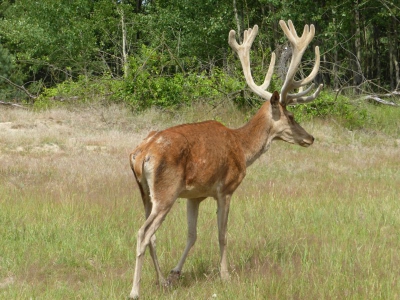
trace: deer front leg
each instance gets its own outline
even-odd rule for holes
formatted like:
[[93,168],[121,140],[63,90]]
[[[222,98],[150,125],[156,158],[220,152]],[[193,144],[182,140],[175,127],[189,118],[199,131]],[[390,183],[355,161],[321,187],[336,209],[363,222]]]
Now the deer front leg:
[[187,257],[188,253],[195,243],[197,238],[197,222],[200,202],[206,198],[201,198],[199,199],[187,199],[187,222],[188,228],[187,243],[183,253],[176,267],[172,269],[168,277],[167,281],[172,284],[178,279],[181,273],[182,269]]
[[229,210],[230,202],[231,195],[220,195],[217,200],[218,210],[217,214],[218,222],[218,231],[220,251],[221,258],[220,267],[220,275],[222,280],[229,280],[230,277],[229,274],[227,262],[227,256],[226,252],[227,238],[226,234],[227,232],[227,226]]

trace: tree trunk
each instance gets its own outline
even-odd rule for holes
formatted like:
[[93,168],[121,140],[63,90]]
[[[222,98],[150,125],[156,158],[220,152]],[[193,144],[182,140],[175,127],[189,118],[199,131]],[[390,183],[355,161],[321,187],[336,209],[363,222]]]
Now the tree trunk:
[[[142,4],[143,0],[136,0],[136,6],[134,11],[137,15],[138,14],[142,12]],[[137,30],[136,35],[136,41],[133,42],[137,42],[140,38],[140,32],[141,31]],[[152,0],[148,0],[150,1],[146,2],[147,4],[151,4]]]
[[397,25],[396,20],[394,16],[392,16],[393,36],[393,58],[395,77],[395,85],[393,89],[391,90],[396,90],[400,88],[400,71],[398,59],[398,55],[397,54],[399,53],[398,44],[398,36]]
[[[122,41],[122,60],[123,74],[124,78],[127,78],[128,76],[129,69],[128,64],[128,60],[127,41],[127,36],[125,20],[124,12],[123,7],[118,7],[118,11],[121,17],[121,21]],[[120,4],[123,5],[123,1],[121,0]]]
[[376,78],[379,85],[381,84],[381,55],[379,39],[380,39],[380,31],[378,26],[376,25],[374,25],[374,30],[373,34],[374,36],[375,50],[374,54],[375,62],[375,78]]
[[389,72],[390,86],[391,90],[394,90],[395,87],[394,64],[395,59],[394,54],[394,50],[393,35],[389,33]]
[[[136,8],[135,12],[137,13],[140,13],[141,11],[142,4],[142,0],[136,0],[136,6],[135,10]],[[148,1],[151,2],[153,1]]]
[[241,32],[240,20],[239,17],[237,9],[236,0],[233,0],[233,7],[234,13],[237,29],[237,34],[239,42],[240,43],[242,43]]
[[337,31],[336,18],[333,18],[333,23],[335,32],[334,33],[334,47],[333,54],[334,58],[333,67],[334,88],[334,90],[338,90],[339,88],[338,66],[339,62],[338,61],[338,35]]
[[[353,72],[353,82],[354,86],[359,86],[362,82],[362,71],[360,63],[361,61],[361,38],[360,21],[359,4],[359,0],[355,0],[354,2],[355,6],[355,42],[354,47],[355,45],[355,51],[356,55]],[[359,92],[358,88],[356,91]]]
[[[279,46],[279,40],[280,36],[279,35],[280,33],[278,27],[278,19],[272,21],[272,27],[273,41],[273,45],[274,49],[277,49]],[[270,3],[269,5],[269,9],[272,15],[275,16],[276,14],[276,10],[274,5]]]

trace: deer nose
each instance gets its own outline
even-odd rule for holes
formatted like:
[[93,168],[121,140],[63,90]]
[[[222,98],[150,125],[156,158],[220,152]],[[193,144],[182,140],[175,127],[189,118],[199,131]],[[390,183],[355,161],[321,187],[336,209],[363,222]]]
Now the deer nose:
[[308,138],[302,140],[302,143],[300,143],[301,146],[306,147],[307,147],[313,144],[314,140],[314,137],[310,135]]

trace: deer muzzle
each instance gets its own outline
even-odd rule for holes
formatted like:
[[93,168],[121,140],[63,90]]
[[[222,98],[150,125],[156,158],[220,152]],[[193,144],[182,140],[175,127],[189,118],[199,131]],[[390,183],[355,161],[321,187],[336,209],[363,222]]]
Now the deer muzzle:
[[314,137],[310,135],[308,138],[301,140],[303,141],[299,143],[300,145],[304,147],[308,147],[313,144],[314,140]]

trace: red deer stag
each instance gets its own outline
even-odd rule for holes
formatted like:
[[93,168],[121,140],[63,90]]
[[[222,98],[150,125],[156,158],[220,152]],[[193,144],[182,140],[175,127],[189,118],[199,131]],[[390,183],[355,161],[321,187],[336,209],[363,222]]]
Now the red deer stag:
[[[286,105],[308,102],[314,100],[320,92],[322,85],[310,96],[306,96],[313,86],[302,91],[301,87],[312,82],[318,71],[320,62],[319,47],[315,48],[315,64],[309,76],[300,80],[295,80],[295,75],[304,52],[314,36],[315,30],[314,26],[305,25],[302,37],[298,36],[291,20],[287,24],[281,20],[279,24],[292,45],[292,56],[287,75],[279,96],[278,92],[271,93],[267,91],[272,75],[276,56],[272,54],[271,62],[264,83],[259,86],[255,84],[251,74],[249,52],[258,30],[257,26],[244,32],[244,42],[240,45],[236,42],[235,31],[231,30],[229,34],[229,44],[240,58],[246,81],[251,90],[266,101],[252,119],[242,127],[237,129],[230,129],[215,121],[179,125],[161,131],[153,132],[130,154],[130,164],[139,187],[145,210],[146,220],[138,232],[135,272],[130,298],[139,298],[139,286],[145,249],[148,245],[160,285],[168,284],[179,276],[189,251],[196,241],[197,235],[197,221],[200,203],[207,197],[213,197],[217,203],[217,217],[220,254],[220,275],[223,280],[229,278],[226,249],[228,216],[231,197],[245,176],[247,168],[268,149],[273,140],[280,140],[306,147],[310,146],[314,140],[313,136],[306,132],[294,119],[293,114],[286,109]],[[177,198],[187,198],[187,219],[188,229],[187,244],[181,258],[166,280],[162,275],[157,258],[155,246],[155,233],[167,215]],[[288,93],[296,89],[298,93]]]

